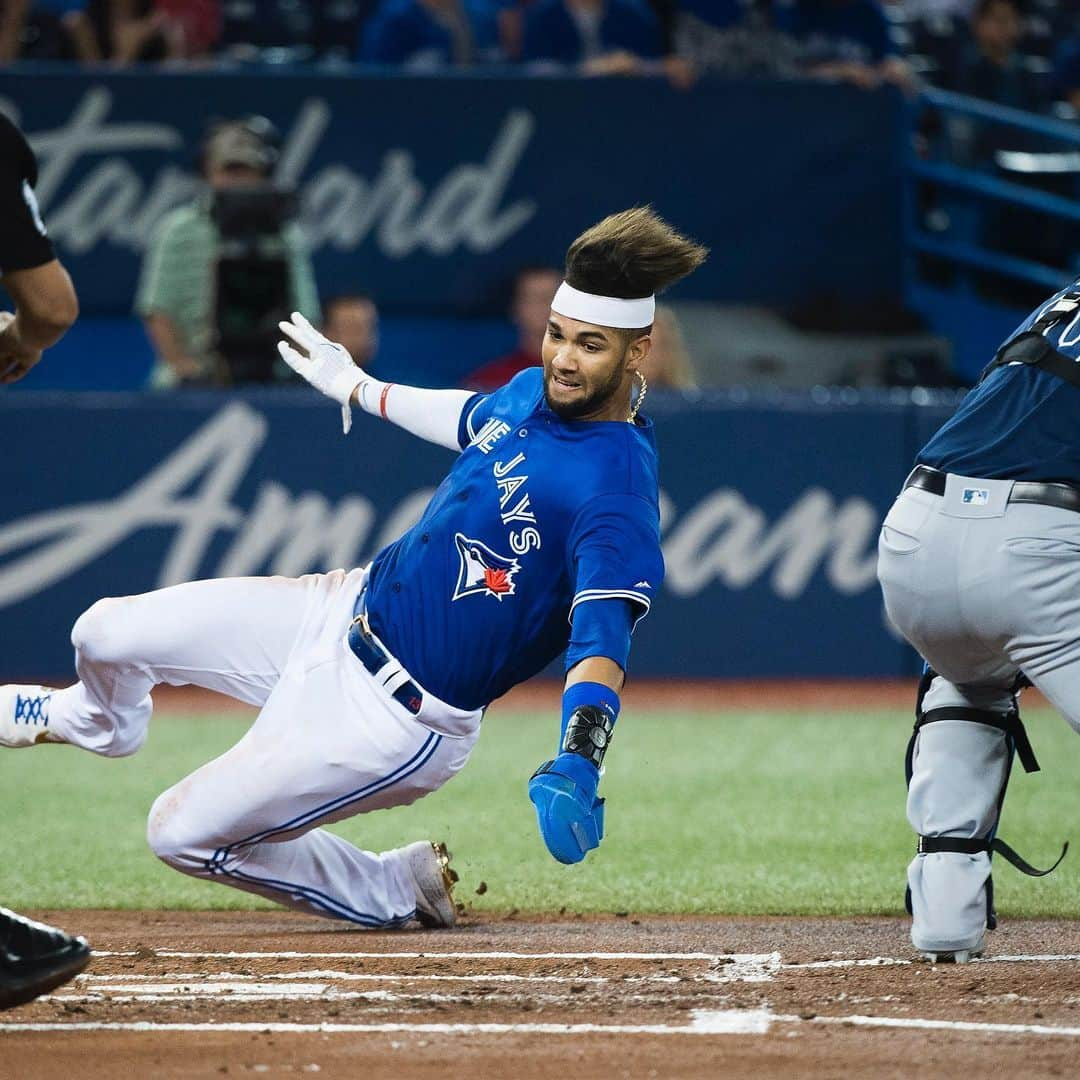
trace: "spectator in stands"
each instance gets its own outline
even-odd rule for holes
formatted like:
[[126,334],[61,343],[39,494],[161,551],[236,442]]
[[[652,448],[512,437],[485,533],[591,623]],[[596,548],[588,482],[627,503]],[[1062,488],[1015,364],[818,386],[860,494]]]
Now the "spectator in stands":
[[1024,65],[1017,48],[1023,32],[1021,12],[1016,0],[977,0],[971,18],[971,40],[961,57],[959,68],[948,81],[951,89],[1003,105],[1036,111],[1045,103],[1046,91],[1040,79]]
[[362,28],[378,6],[378,0],[319,0],[315,7],[315,24],[313,42],[317,54],[324,60],[351,62],[356,54],[357,44],[361,37]]
[[0,64],[20,60],[88,60],[97,58],[90,50],[93,46],[92,39],[88,40],[82,31],[85,21],[83,12],[87,0],[0,0]]
[[[154,347],[157,362],[150,385],[157,388],[210,385],[227,381],[215,349],[217,334],[215,303],[216,266],[220,251],[220,237],[211,212],[214,192],[265,184],[276,160],[276,150],[257,123],[258,117],[245,121],[225,121],[213,126],[202,148],[201,165],[208,190],[191,204],[174,210],[163,219],[145,254],[135,305]],[[297,225],[289,223],[281,234],[288,271],[291,308],[302,312],[313,324],[319,321],[319,308],[312,267]]]
[[530,266],[520,270],[515,277],[510,316],[518,332],[518,342],[514,351],[483,366],[472,373],[464,382],[465,387],[483,391],[490,391],[499,388],[521,371],[541,364],[541,347],[547,328],[551,303],[563,276],[558,270],[544,266]]
[[311,45],[314,34],[313,3],[298,3],[293,0],[231,0],[224,5],[221,45],[227,54],[241,58],[256,57],[260,49],[298,50],[299,58],[310,58],[313,51]]
[[17,59],[36,60],[77,60],[88,63],[107,61],[114,66],[123,66],[131,62],[174,59],[206,50],[188,50],[184,28],[215,19],[218,0],[160,0],[157,4],[148,0],[0,0],[0,63]]
[[694,389],[697,385],[689,353],[677,318],[673,309],[668,304],[658,304],[656,309],[651,337],[651,348],[641,368],[650,388]]
[[645,61],[659,59],[662,47],[661,30],[656,16],[643,0],[536,0],[525,12],[522,58],[525,62],[579,67],[584,73],[600,75],[628,75],[642,72]]
[[960,18],[966,20],[969,16],[975,0],[890,0],[891,6],[899,10],[906,20],[925,19],[945,19]]
[[914,84],[912,70],[901,57],[891,36],[888,22],[878,0],[781,0],[776,7],[776,26],[798,40],[803,51],[802,64],[805,71],[814,77],[849,82],[864,89],[874,89],[887,82],[909,90]]
[[465,67],[499,59],[499,26],[496,8],[490,0],[384,0],[364,28],[360,59],[373,63],[396,64],[425,69],[447,66]]
[[363,292],[336,295],[323,302],[324,321],[322,330],[327,338],[344,346],[356,364],[370,373],[373,369],[373,362],[378,346],[378,313],[373,297]]
[[678,55],[688,61],[697,73],[707,72],[733,77],[763,76],[768,77],[786,77],[798,74],[800,49],[794,39],[773,26],[770,4],[763,0],[682,0],[674,21],[674,45]]
[[80,59],[87,61],[107,61],[114,66],[124,66],[130,63],[180,59],[185,55],[184,33],[181,24],[175,20],[166,9],[150,0],[89,0],[84,9],[71,17],[71,25],[78,44]]
[[205,57],[210,54],[220,40],[223,16],[221,0],[156,0],[156,7],[168,17],[179,40],[184,57],[190,59]]
[[[306,61],[318,57],[351,61],[355,54],[361,25],[373,12],[376,6],[375,0],[242,0],[229,0],[224,5],[221,45],[227,55],[241,59],[258,58],[262,50],[274,50],[276,58],[286,58],[291,61]],[[182,6],[187,0],[171,0]]]

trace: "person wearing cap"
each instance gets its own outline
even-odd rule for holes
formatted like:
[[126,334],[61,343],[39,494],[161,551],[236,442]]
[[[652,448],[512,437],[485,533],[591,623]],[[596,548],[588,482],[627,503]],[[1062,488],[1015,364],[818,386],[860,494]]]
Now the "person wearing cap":
[[[211,212],[215,192],[265,184],[270,180],[278,152],[267,135],[268,124],[255,118],[247,121],[231,120],[213,125],[203,144],[199,165],[207,187],[194,201],[164,216],[146,250],[134,308],[143,321],[157,357],[149,384],[155,388],[214,385],[218,380],[218,364],[214,349],[216,336],[215,301],[215,267],[221,238]],[[292,306],[313,320],[319,320],[319,304],[311,262],[299,227],[290,221],[282,229],[281,238],[287,263]]]

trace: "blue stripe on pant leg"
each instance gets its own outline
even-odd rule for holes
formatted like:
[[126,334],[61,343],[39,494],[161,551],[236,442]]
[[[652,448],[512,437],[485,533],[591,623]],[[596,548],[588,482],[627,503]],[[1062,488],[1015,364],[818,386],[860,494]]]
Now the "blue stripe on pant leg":
[[390,773],[364,787],[335,799],[284,823],[234,842],[219,851],[231,851],[237,848],[260,842],[276,834],[292,830],[342,807],[378,792],[412,774],[426,763],[442,741],[442,736],[431,732],[414,757]]
[[306,900],[315,906],[325,909],[330,915],[371,928],[391,928],[405,923],[415,916],[415,908],[405,915],[388,920],[382,920],[372,915],[360,912],[312,887],[268,878],[261,878],[239,870],[231,870],[220,867],[215,869],[214,873],[220,872],[226,876],[264,886]]
[[317,818],[332,809],[339,809],[385,790],[416,772],[429,761],[442,741],[442,736],[431,732],[419,750],[410,760],[386,776],[360,789],[289,821],[283,826],[276,827],[216,850],[212,858],[205,862],[206,869],[212,876],[220,874],[300,897],[340,918],[374,928],[392,927],[408,921],[415,913],[415,909],[407,915],[388,920],[381,920],[370,914],[359,912],[345,904],[309,886],[252,875],[239,870],[227,868],[224,863],[237,848],[251,845],[275,834],[297,828],[301,824]]

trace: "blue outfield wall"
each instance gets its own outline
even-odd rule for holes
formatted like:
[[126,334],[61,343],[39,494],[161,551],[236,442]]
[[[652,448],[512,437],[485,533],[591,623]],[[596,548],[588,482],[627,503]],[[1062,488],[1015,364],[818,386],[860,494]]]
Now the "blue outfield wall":
[[[100,596],[134,593],[200,577],[269,573],[291,574],[361,563],[412,523],[452,461],[452,454],[361,416],[349,438],[342,437],[335,409],[305,391],[281,390],[242,394],[0,395],[0,422],[5,450],[0,470],[0,680],[64,676],[72,666],[68,633],[78,613]],[[804,396],[748,397],[734,393],[697,399],[649,395],[661,453],[666,581],[661,597],[636,632],[632,671],[654,676],[898,676],[915,674],[915,657],[886,628],[874,572],[877,529],[924,435],[950,413],[953,399],[820,391]]]
[[509,276],[523,264],[560,264],[567,245],[580,230],[609,212],[647,202],[713,249],[709,263],[679,288],[678,297],[785,305],[835,293],[855,302],[900,293],[901,154],[906,123],[898,95],[814,82],[702,82],[690,91],[676,91],[663,79],[526,78],[511,74],[448,76],[297,72],[197,73],[77,71],[13,67],[0,72],[0,107],[23,125],[40,159],[39,201],[62,258],[74,275],[85,314],[115,316],[130,312],[142,252],[160,217],[194,193],[196,149],[208,118],[261,112],[275,122],[284,136],[277,180],[297,185],[322,293],[367,287],[390,315],[502,315]]

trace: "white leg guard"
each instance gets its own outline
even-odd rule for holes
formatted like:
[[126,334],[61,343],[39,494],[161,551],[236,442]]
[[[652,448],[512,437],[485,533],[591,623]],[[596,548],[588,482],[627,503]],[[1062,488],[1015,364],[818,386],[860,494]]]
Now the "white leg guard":
[[[1010,756],[1005,734],[1001,729],[966,720],[944,720],[924,725],[915,736],[907,809],[908,821],[920,837],[984,838],[989,836],[997,824],[999,799],[1008,773]],[[990,916],[990,854],[985,851],[970,853],[943,851],[916,855],[907,869],[913,919],[911,938],[918,950],[938,953],[980,949]]]
[[909,906],[913,916],[912,943],[923,953],[954,956],[981,952],[985,931],[995,926],[990,858],[995,850],[1028,876],[1041,876],[1054,870],[1038,871],[995,836],[1015,751],[1027,772],[1039,770],[1022,724],[1012,687],[957,687],[931,672],[924,679],[917,710],[918,720],[909,748],[907,818],[919,836],[918,852],[908,867]]

